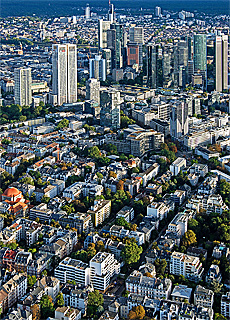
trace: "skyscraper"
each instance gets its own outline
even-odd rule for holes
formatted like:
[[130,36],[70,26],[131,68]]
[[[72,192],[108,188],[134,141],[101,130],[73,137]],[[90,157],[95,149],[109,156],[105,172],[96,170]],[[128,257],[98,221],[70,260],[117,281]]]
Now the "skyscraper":
[[96,55],[94,59],[90,59],[89,61],[90,71],[90,78],[94,78],[101,81],[105,81],[106,79],[106,63],[105,59],[102,59],[101,55]]
[[119,91],[110,89],[111,90],[101,91],[100,94],[100,101],[101,105],[100,118],[100,124],[104,126],[109,127],[113,129],[119,129],[120,127],[120,93]]
[[93,79],[89,79],[86,83],[86,100],[93,100],[97,102],[98,103],[100,103],[100,83],[97,79],[91,78]]
[[188,133],[188,108],[184,101],[179,101],[173,105],[171,109],[170,120],[170,135],[174,138],[178,138]]
[[114,5],[110,3],[110,0],[109,0],[109,4],[108,17],[108,21],[110,21],[110,23],[114,23],[115,21],[115,16]]
[[226,89],[228,89],[228,37],[227,35],[223,35],[221,36],[217,36],[215,37],[214,54],[214,60],[215,80],[215,87],[216,91],[221,92]]
[[149,87],[154,89],[158,87],[162,87],[163,85],[163,53],[162,49],[159,45],[153,44],[149,44],[147,47],[147,73],[148,85]]
[[139,56],[139,65],[142,66],[143,64],[143,51],[144,35],[143,28],[141,27],[131,27],[129,30],[129,36],[130,44],[134,45],[134,44],[138,45],[139,49],[138,48]]
[[161,8],[158,6],[156,6],[155,9],[155,14],[157,17],[161,16]]
[[205,88],[206,86],[207,80],[206,82],[207,76],[207,54],[206,39],[206,35],[204,34],[195,34],[193,43],[194,45],[194,73],[199,73],[202,75],[203,85]]
[[86,21],[90,20],[90,9],[89,4],[87,4],[85,10],[85,15]]
[[99,50],[106,48],[107,48],[107,31],[108,29],[109,31],[111,22],[109,21],[104,20],[100,19],[98,22],[98,44]]
[[53,75],[52,80],[52,87],[53,95],[57,95],[57,104],[61,105],[64,103],[73,103],[77,101],[77,48],[75,44],[56,44],[52,46],[52,71]]
[[184,82],[187,82],[186,81],[186,73],[188,62],[188,48],[187,41],[183,40],[180,39],[174,47],[174,86],[182,86],[182,83],[183,81],[181,81],[182,77],[181,77],[183,72],[183,74]]
[[131,43],[135,43],[142,44],[144,43],[144,36],[143,27],[131,27],[129,30],[129,39]]
[[102,52],[102,56],[104,60],[105,58],[106,64],[106,72],[107,76],[109,74],[111,74],[112,69],[111,54],[111,50],[109,49],[103,49]]
[[19,68],[14,70],[15,90],[15,104],[19,104],[21,106],[30,106],[32,102],[32,92],[31,87],[32,81],[31,72],[31,68]]
[[122,68],[123,62],[122,56],[123,40],[124,42],[123,35],[123,27],[122,25],[117,23],[114,23],[110,25],[110,29],[107,32],[107,48],[111,50],[112,60],[112,69],[118,69]]
[[129,66],[133,66],[135,64],[139,65],[139,48],[138,44],[133,43],[129,43],[128,45],[127,52],[127,65]]

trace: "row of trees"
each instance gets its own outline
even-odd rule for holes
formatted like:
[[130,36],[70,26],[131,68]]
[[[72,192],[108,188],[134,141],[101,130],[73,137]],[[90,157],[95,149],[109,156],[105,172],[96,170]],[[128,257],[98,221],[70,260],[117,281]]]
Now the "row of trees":
[[47,105],[45,106],[43,102],[39,102],[41,103],[39,105],[35,107],[31,106],[21,106],[17,104],[8,105],[0,107],[0,124],[12,123],[15,122],[22,121],[22,122],[27,120],[28,119],[32,119],[40,116],[44,116],[50,112],[48,111],[51,111],[52,107],[51,105]]

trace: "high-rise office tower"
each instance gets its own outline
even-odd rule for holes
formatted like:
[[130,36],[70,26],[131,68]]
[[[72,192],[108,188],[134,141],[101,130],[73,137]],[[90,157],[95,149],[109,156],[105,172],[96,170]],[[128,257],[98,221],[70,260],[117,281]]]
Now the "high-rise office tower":
[[216,91],[221,92],[226,89],[228,89],[228,37],[227,35],[223,35],[221,36],[216,36],[215,38],[214,53],[214,60],[215,80],[215,87]]
[[158,45],[153,44],[149,44],[147,47],[147,72],[148,86],[151,88],[163,87],[163,57],[162,48]]
[[156,6],[155,9],[155,14],[157,17],[161,16],[161,8],[158,6]]
[[100,19],[98,22],[98,44],[99,50],[106,48],[107,48],[107,31],[108,29],[109,31],[111,22],[109,21],[104,20]]
[[202,76],[203,85],[206,89],[207,79],[207,52],[206,39],[206,35],[204,34],[196,34],[195,33],[193,42],[194,48],[194,73],[200,73]]
[[170,75],[171,69],[171,57],[170,53],[166,52],[164,52],[163,57],[163,76],[166,81],[167,78],[168,80]]
[[137,44],[139,47],[138,51],[139,53],[139,65],[142,66],[143,64],[143,51],[144,35],[143,28],[141,27],[131,27],[129,30],[129,36],[130,44]]
[[75,44],[56,44],[52,46],[52,87],[53,95],[57,95],[57,104],[61,105],[64,103],[73,103],[77,101],[77,48]]
[[104,126],[109,127],[113,129],[119,129],[120,127],[120,92],[116,90],[112,90],[100,91],[100,102],[101,106],[100,117],[100,124]]
[[86,83],[86,100],[93,100],[98,103],[100,104],[100,83],[97,79],[93,78],[91,79],[89,79]]
[[188,108],[186,104],[182,101],[178,101],[178,102],[173,105],[172,105],[170,117],[170,135],[174,138],[178,138],[188,133]]
[[123,42],[123,27],[122,25],[117,23],[114,23],[110,25],[110,30],[107,31],[107,48],[111,50],[112,60],[112,69],[118,69],[122,68],[123,64],[122,54]]
[[106,79],[106,63],[105,59],[102,59],[101,55],[96,55],[94,59],[91,59],[89,60],[90,78],[94,78],[101,81],[105,81]]
[[85,15],[86,21],[90,20],[90,15],[91,17],[90,13],[90,9],[89,4],[87,4],[85,10]]
[[127,49],[127,65],[129,66],[133,66],[135,64],[139,65],[139,48],[138,44],[133,43],[129,43]]
[[102,52],[102,58],[105,59],[106,63],[106,75],[111,74],[112,70],[111,51],[110,49],[103,49]]
[[32,92],[31,87],[32,81],[31,72],[31,68],[19,68],[14,70],[15,90],[15,104],[19,104],[21,106],[30,106],[32,102]]
[[183,86],[182,83],[182,73],[183,75],[183,82],[186,82],[186,73],[188,61],[188,48],[187,41],[183,40],[180,39],[176,44],[174,47],[174,85],[175,87],[179,86]]
[[129,30],[129,39],[131,43],[135,43],[142,44],[144,43],[144,36],[143,27],[131,27]]
[[109,0],[109,4],[108,17],[108,21],[110,21],[110,23],[114,23],[116,19],[115,20],[115,16],[114,5],[110,3],[110,0]]
[[192,40],[191,36],[187,36],[186,38],[188,49],[188,60],[192,60],[193,59],[193,55],[192,48],[193,50],[192,45]]

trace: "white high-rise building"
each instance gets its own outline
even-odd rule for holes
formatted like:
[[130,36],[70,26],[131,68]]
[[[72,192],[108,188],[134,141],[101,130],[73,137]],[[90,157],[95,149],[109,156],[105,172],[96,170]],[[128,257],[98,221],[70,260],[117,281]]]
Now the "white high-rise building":
[[110,0],[109,0],[109,4],[108,17],[108,21],[112,22],[111,23],[115,22],[115,18],[114,5],[110,3]]
[[19,104],[20,106],[24,106],[24,105],[28,106],[31,105],[32,101],[32,92],[31,88],[32,82],[31,72],[31,68],[19,68],[14,70],[15,90],[15,104]]
[[155,10],[155,14],[157,17],[161,16],[161,8],[158,6],[156,6]]
[[215,65],[215,87],[216,91],[221,92],[226,89],[228,89],[228,38],[227,34],[222,36],[216,36],[215,39],[215,51],[214,55]]
[[113,254],[108,253],[104,252],[98,252],[90,261],[91,282],[93,286],[93,288],[101,291],[105,291],[108,286],[109,286],[111,278],[116,274],[119,274],[120,270],[120,263],[115,259]]
[[54,276],[58,279],[59,279],[61,283],[66,283],[69,281],[76,281],[76,283],[81,285],[86,286],[90,283],[90,269],[89,265],[79,260],[73,259],[66,257],[66,258],[62,260],[54,271]]
[[176,275],[182,275],[187,278],[194,279],[201,279],[204,270],[202,267],[202,263],[201,263],[199,258],[198,257],[194,257],[183,253],[177,252],[174,251],[171,256],[170,267],[170,273]]
[[87,4],[85,10],[85,15],[86,21],[90,20],[90,9],[89,4]]
[[109,31],[111,22],[101,19],[98,22],[98,45],[99,49],[103,49],[107,48],[107,31],[108,29]]
[[86,83],[86,100],[93,100],[99,103],[100,103],[100,83],[97,79],[91,78]]
[[89,61],[90,71],[90,79],[93,78],[94,78],[101,81],[105,81],[106,79],[106,63],[105,59],[101,59],[103,58],[99,55],[96,55],[94,59],[90,59]]
[[77,48],[75,44],[56,44],[52,46],[52,70],[53,74],[52,81],[52,87],[53,95],[57,95],[57,104],[61,105],[64,103],[73,103],[77,101]]

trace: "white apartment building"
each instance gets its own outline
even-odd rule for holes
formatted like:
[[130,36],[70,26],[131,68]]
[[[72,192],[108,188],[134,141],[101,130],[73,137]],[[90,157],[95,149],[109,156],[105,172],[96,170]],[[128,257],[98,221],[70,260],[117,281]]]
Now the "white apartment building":
[[171,256],[170,267],[170,273],[173,274],[180,276],[178,275],[183,275],[184,277],[196,280],[201,279],[204,270],[202,267],[202,263],[201,263],[199,258],[197,257],[191,256],[178,252],[174,251]]
[[108,253],[104,252],[99,252],[90,260],[90,264],[91,282],[94,288],[104,292],[109,285],[111,279],[115,274],[119,274],[120,270],[120,263],[115,259],[113,254]]
[[102,224],[105,219],[109,218],[111,211],[111,201],[109,200],[95,200],[93,206],[91,206],[91,209],[86,212],[91,215],[94,226],[96,227],[101,224]]
[[169,224],[166,233],[168,233],[173,232],[182,236],[187,232],[188,219],[188,215],[187,215],[183,213],[178,213]]
[[224,316],[228,319],[230,316],[230,292],[228,292],[224,295],[222,295],[221,300],[221,314]]
[[163,203],[156,202],[152,202],[147,208],[147,216],[149,217],[153,217],[160,220],[165,219],[163,218],[167,217],[167,213],[169,212],[169,208]]
[[198,211],[196,212],[200,212],[201,209],[205,210],[207,214],[211,214],[213,212],[217,213],[221,215],[224,210],[228,210],[228,206],[224,203],[222,198],[221,195],[217,194],[219,195],[212,194],[212,195],[205,196],[201,195],[192,196],[192,198],[188,200],[188,202],[185,207]]
[[178,157],[170,166],[170,170],[174,176],[177,176],[182,169],[186,167],[186,160],[187,159]]
[[194,293],[194,303],[195,305],[207,308],[212,308],[214,301],[214,292],[211,290],[205,288],[199,285],[197,285],[197,286]]
[[120,217],[124,218],[129,224],[134,218],[134,209],[132,207],[127,206],[123,207],[116,215],[116,218],[120,218]]
[[85,286],[87,286],[90,282],[90,269],[89,265],[79,260],[73,259],[66,257],[65,259],[61,261],[57,268],[54,271],[54,276],[58,279],[59,279],[61,283],[65,283],[69,280],[70,281],[74,281],[78,284]]
[[71,199],[74,200],[78,197],[79,197],[82,191],[82,183],[76,182],[75,183],[64,189],[63,193],[63,197],[66,197]]
[[140,272],[135,270],[131,274],[126,280],[125,285],[126,283],[126,290],[133,294],[137,294],[143,296],[147,296],[148,298],[157,299],[168,299],[171,293],[172,288],[172,284],[171,280],[166,278],[164,279],[152,278],[145,276]]
[[202,177],[206,177],[205,176],[208,172],[208,165],[204,164],[199,164],[195,163],[189,168],[189,172],[192,174],[195,174]]

